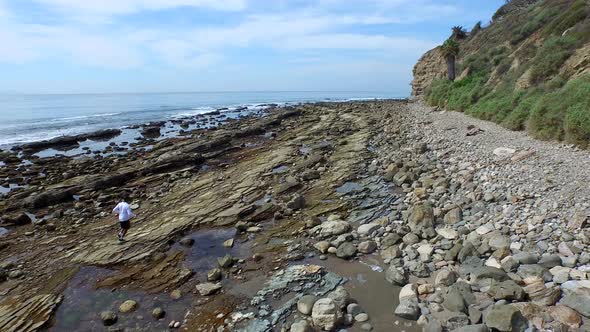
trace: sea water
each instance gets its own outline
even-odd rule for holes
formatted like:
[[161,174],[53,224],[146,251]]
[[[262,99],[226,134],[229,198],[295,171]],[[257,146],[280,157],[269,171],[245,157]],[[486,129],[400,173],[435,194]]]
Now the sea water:
[[233,109],[246,106],[250,108],[264,107],[264,104],[295,104],[304,102],[345,100],[397,98],[401,96],[386,92],[202,92],[198,93],[160,93],[138,94],[72,94],[38,95],[0,95],[0,148],[7,148],[14,145],[53,138],[59,136],[79,134],[107,128],[123,128],[127,126],[205,113],[222,108]]

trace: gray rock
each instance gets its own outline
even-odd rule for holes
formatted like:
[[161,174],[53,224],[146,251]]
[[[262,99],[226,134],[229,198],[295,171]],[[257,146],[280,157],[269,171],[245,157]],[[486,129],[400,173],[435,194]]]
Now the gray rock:
[[346,289],[342,286],[338,286],[336,289],[329,293],[327,297],[333,300],[334,302],[340,310],[343,310],[347,306],[350,301],[350,295]]
[[552,275],[547,269],[540,265],[536,264],[523,264],[525,265],[520,265],[517,271],[518,276],[524,279],[532,277],[536,277],[542,279],[546,281],[552,281]]
[[393,284],[401,286],[406,285],[408,282],[408,277],[404,270],[398,268],[394,266],[390,266],[386,271],[385,273],[385,277],[387,281]]
[[196,288],[199,293],[203,296],[208,296],[213,294],[219,291],[222,287],[222,285],[218,283],[212,283],[206,282],[208,283],[203,283],[196,285]]
[[115,313],[112,311],[104,311],[100,313],[100,317],[103,323],[103,325],[108,326],[110,326],[116,323],[118,318],[116,313]]
[[456,329],[452,330],[452,332],[488,332],[489,330],[487,326],[483,324],[479,324],[475,325],[471,325],[460,327]]
[[359,305],[356,303],[351,303],[347,305],[346,312],[354,317],[364,312],[360,305]]
[[517,284],[511,280],[507,280],[500,282],[492,282],[491,286],[487,293],[496,300],[500,300],[502,299],[511,301],[513,300],[518,301],[522,301],[525,297],[525,292],[522,287]]
[[512,256],[518,263],[523,264],[534,264],[538,263],[540,258],[538,255],[530,253],[525,252],[521,252]]
[[458,277],[457,273],[454,271],[447,269],[441,269],[437,274],[435,280],[435,286],[439,287],[440,286],[449,286],[455,283]]
[[152,310],[152,317],[154,317],[156,319],[160,319],[164,317],[165,316],[165,312],[162,308],[158,307],[157,307]]
[[467,306],[463,297],[459,290],[455,288],[449,288],[447,292],[444,296],[443,306],[448,310],[452,312],[462,312],[467,313]]
[[368,241],[364,241],[358,244],[358,251],[365,254],[369,254],[374,252],[377,248],[377,245],[375,241],[370,240]]
[[507,236],[499,235],[495,235],[490,238],[488,242],[489,247],[495,250],[506,248],[510,248],[510,240]]
[[457,258],[460,262],[464,262],[468,257],[477,256],[478,256],[478,253],[476,249],[471,242],[467,241],[465,242],[464,242],[462,247],[459,252]]
[[407,233],[402,239],[404,244],[408,245],[412,245],[418,243],[420,240],[418,236],[416,234],[412,233]]
[[318,226],[320,230],[320,236],[325,238],[326,237],[335,236],[343,234],[350,231],[351,227],[349,223],[341,220],[329,220]]
[[122,313],[128,313],[136,310],[138,306],[138,304],[136,301],[132,300],[125,300],[119,307],[119,311]]
[[475,268],[472,273],[472,277],[476,280],[489,279],[493,279],[497,281],[501,281],[508,280],[509,278],[505,271],[494,267],[486,266]]
[[356,246],[353,243],[349,242],[345,242],[341,244],[340,244],[337,249],[336,254],[337,257],[345,259],[348,259],[356,255],[357,250]]
[[575,310],[585,317],[590,318],[590,280],[583,280],[579,281],[568,281],[562,284],[561,287],[563,294],[563,296],[560,303],[569,307]]
[[381,251],[381,257],[385,260],[390,260],[401,257],[402,255],[402,250],[397,246],[392,246],[388,248]]
[[397,316],[410,320],[417,320],[419,316],[420,310],[417,303],[415,299],[403,299],[396,308],[394,312]]
[[219,281],[222,277],[222,273],[221,269],[217,268],[215,268],[207,272],[207,280],[212,282],[213,281]]
[[433,209],[431,205],[427,203],[421,203],[413,206],[410,213],[408,217],[408,225],[413,233],[417,234],[421,234],[427,230],[433,230],[434,222],[434,214]]
[[313,307],[313,306],[317,300],[317,297],[313,295],[304,295],[298,300],[297,304],[297,308],[300,313],[305,315],[309,315],[312,313]]
[[391,233],[382,238],[381,243],[382,247],[385,248],[392,246],[400,242],[401,238],[397,233]]
[[562,263],[560,258],[559,255],[552,254],[550,255],[543,255],[537,263],[547,269],[550,269],[556,266],[561,266]]
[[463,217],[462,210],[458,207],[457,207],[450,210],[445,214],[444,219],[444,223],[448,225],[452,225],[457,223],[461,221]]
[[528,322],[526,319],[516,307],[509,305],[495,305],[487,314],[485,317],[485,325],[490,329],[495,329],[504,332],[524,332],[528,327]]
[[355,321],[360,322],[365,322],[369,320],[369,318],[368,314],[364,313],[357,314],[359,315],[354,316]]
[[315,326],[324,330],[330,331],[336,328],[341,318],[341,315],[337,305],[332,299],[328,298],[323,298],[315,301],[312,311],[312,319]]
[[453,330],[467,325],[470,323],[469,320],[468,316],[463,313],[458,312],[454,312],[448,317],[446,322],[446,326],[449,330]]
[[369,223],[361,225],[357,228],[357,233],[361,236],[366,236],[371,235],[374,231],[378,230],[381,226],[379,224],[373,223]]
[[233,265],[234,263],[234,258],[230,255],[226,255],[222,257],[219,257],[218,260],[218,265],[223,268],[227,268]]

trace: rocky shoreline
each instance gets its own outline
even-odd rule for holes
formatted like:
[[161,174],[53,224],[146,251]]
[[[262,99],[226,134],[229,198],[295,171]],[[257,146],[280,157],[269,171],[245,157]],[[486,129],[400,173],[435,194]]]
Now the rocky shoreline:
[[[7,194],[0,204],[1,225],[8,231],[0,237],[0,299],[0,330],[15,331],[100,329],[103,324],[113,331],[135,327],[139,330],[229,331],[400,330],[411,331],[586,331],[590,325],[590,256],[586,226],[589,191],[587,187],[589,155],[573,147],[537,141],[490,124],[407,101],[366,101],[310,104],[274,109],[263,117],[248,117],[209,129],[195,129],[182,136],[162,139],[148,149],[134,149],[127,154],[85,158],[58,157],[32,160],[32,165],[6,164],[0,170],[5,176],[31,175],[26,187]],[[90,313],[84,323],[70,323],[66,311],[79,306],[73,287],[83,275],[94,281],[88,296],[105,290],[120,295]],[[114,235],[115,223],[109,213],[119,192],[128,191],[138,215],[127,242],[118,245]],[[360,267],[358,277],[376,274],[389,285],[366,283],[342,275],[349,266],[338,272],[338,261]],[[381,296],[393,299],[386,307],[374,305],[360,293],[371,293],[378,304]],[[236,231],[201,248],[209,240],[202,234],[226,234],[228,228]],[[109,269],[101,278],[83,270],[94,266]]]

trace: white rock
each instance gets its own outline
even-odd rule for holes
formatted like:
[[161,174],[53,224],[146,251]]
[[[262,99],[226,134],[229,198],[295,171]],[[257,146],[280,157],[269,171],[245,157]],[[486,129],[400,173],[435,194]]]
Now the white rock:
[[400,302],[405,299],[416,299],[417,297],[417,289],[415,285],[410,283],[403,286],[401,290],[400,289],[399,298]]
[[361,225],[360,225],[357,230],[357,231],[360,236],[365,236],[369,235],[381,227],[379,224],[373,223],[369,223]]
[[474,231],[479,235],[484,235],[492,231],[493,230],[490,226],[486,225],[481,225]]
[[440,228],[436,230],[437,234],[446,239],[452,240],[457,238],[458,236],[458,232],[451,228]]
[[517,151],[514,149],[502,147],[500,147],[493,150],[493,154],[499,157],[504,158],[509,157],[515,153]]

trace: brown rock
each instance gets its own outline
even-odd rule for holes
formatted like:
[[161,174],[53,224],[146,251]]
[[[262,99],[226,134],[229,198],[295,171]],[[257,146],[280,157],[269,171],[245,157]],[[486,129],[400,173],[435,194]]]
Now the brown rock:
[[573,329],[579,328],[582,322],[582,318],[580,314],[579,314],[574,310],[564,305],[558,304],[558,305],[550,307],[548,309],[549,314],[556,320],[568,326]]

